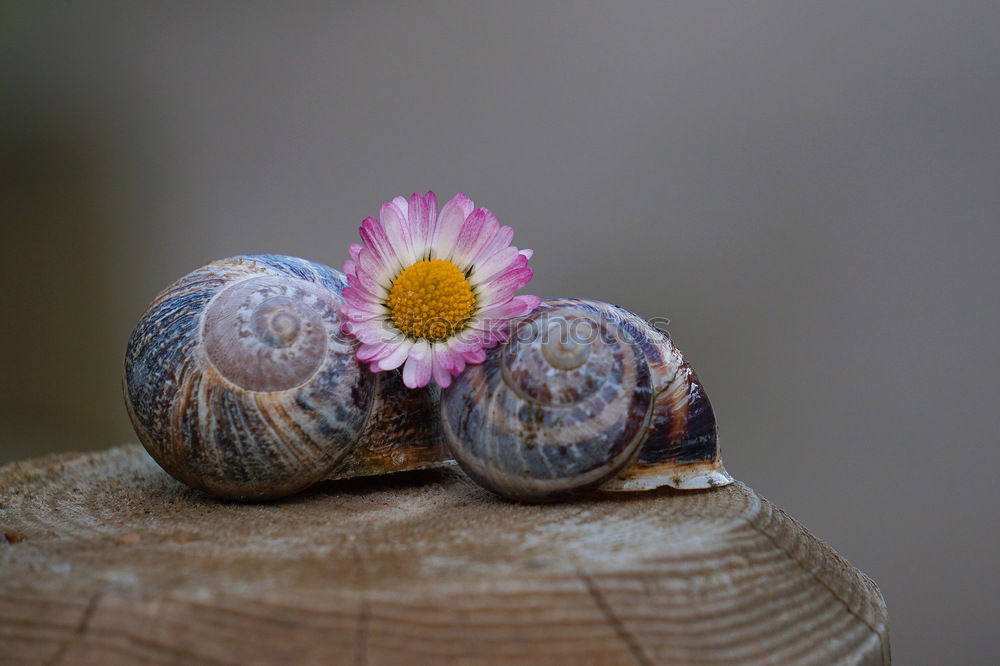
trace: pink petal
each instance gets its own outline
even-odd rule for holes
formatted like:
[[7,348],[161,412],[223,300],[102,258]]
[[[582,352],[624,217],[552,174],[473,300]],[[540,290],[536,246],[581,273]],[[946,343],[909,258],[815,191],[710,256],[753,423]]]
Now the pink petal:
[[362,342],[373,343],[386,341],[382,338],[380,338],[374,335],[380,328],[379,323],[371,321],[360,321],[360,322],[350,320],[343,322],[342,327],[343,331],[357,338]]
[[488,209],[483,209],[486,216],[483,226],[479,233],[479,237],[474,246],[473,251],[469,258],[470,265],[480,257],[482,257],[485,250],[493,245],[497,236],[500,231],[500,225],[498,220],[494,214]]
[[450,385],[452,378],[451,372],[443,365],[443,349],[437,345],[432,351],[431,363],[432,375],[436,383],[442,388],[446,388]]
[[410,234],[405,215],[395,202],[383,204],[380,211],[381,224],[402,266],[410,266],[415,260],[411,245]]
[[403,380],[405,385],[410,388],[419,388],[427,385],[431,377],[432,373],[433,360],[430,354],[419,357],[411,354],[407,359],[403,371]]
[[343,289],[343,297],[350,305],[358,309],[370,312],[379,313],[383,313],[387,311],[381,303],[373,301],[364,293],[350,286]]
[[382,225],[374,217],[368,217],[362,223],[359,233],[368,248],[382,264],[395,271],[402,267],[400,260]]
[[437,352],[436,356],[440,365],[445,369],[455,376],[459,375],[464,369],[466,364],[460,353],[452,349],[450,343],[446,343],[445,348]]
[[481,346],[481,336],[473,330],[467,329],[447,341],[448,348],[453,352],[460,353],[467,351],[471,351]]
[[411,357],[422,358],[427,357],[430,353],[430,345],[426,340],[421,339],[414,341],[414,342],[409,354]]
[[463,358],[467,364],[478,364],[484,362],[486,358],[485,350],[479,349],[478,350],[462,353]]
[[411,230],[413,244],[415,253],[418,259],[424,258],[433,240],[437,218],[437,210],[436,195],[429,190],[425,196],[415,192],[411,195],[408,206],[408,217]]
[[496,232],[488,243],[483,247],[472,261],[473,264],[478,264],[488,260],[495,254],[509,247],[514,234],[513,228],[507,226],[501,226]]
[[343,268],[342,272],[346,275],[350,275],[356,272],[356,263],[353,259],[349,259],[344,262]]
[[[354,275],[357,283],[350,285],[368,294],[373,299],[384,303],[389,293],[389,287],[384,286],[367,271],[359,265]],[[392,281],[392,277],[387,277],[386,281],[391,287]]]
[[511,300],[519,300],[523,302],[525,307],[525,310],[523,314],[529,314],[539,307],[543,299],[541,297],[533,295],[520,295],[515,297]]
[[380,285],[364,271],[359,266],[353,274],[347,273],[348,284],[353,288],[361,292],[371,300],[379,302],[384,302],[387,293],[384,287]]
[[453,252],[455,244],[464,223],[469,214],[474,210],[474,203],[463,194],[458,194],[444,205],[437,221],[436,237],[434,241],[435,256],[439,258],[450,258]]
[[541,303],[541,298],[536,296],[526,295],[520,295],[512,298],[506,302],[497,304],[481,310],[478,314],[483,320],[500,319],[507,320],[525,315],[534,310]]
[[509,327],[505,325],[497,330],[492,332],[484,342],[483,348],[488,349],[494,347],[501,342],[505,341],[509,335]]
[[402,339],[392,352],[385,357],[379,360],[378,367],[382,370],[392,370],[397,368],[405,362],[412,346],[412,341],[406,339]]
[[355,321],[349,321],[345,322],[343,327],[347,333],[354,336],[363,343],[373,344],[378,343],[391,343],[396,340],[404,340],[399,332],[382,320],[378,319],[357,322]]
[[454,365],[451,360],[451,356],[446,343],[436,343],[433,348],[435,366],[439,367],[450,372]]
[[488,282],[501,273],[510,268],[516,268],[515,264],[522,259],[516,247],[508,246],[485,259],[485,261],[475,263],[473,271],[470,277],[474,284],[479,284]]
[[490,343],[505,338],[507,329],[509,323],[507,319],[493,318],[488,319],[480,318],[468,323],[468,328],[478,339],[478,346],[486,346]]
[[358,264],[360,271],[364,271],[378,283],[386,288],[391,287],[392,277],[392,273],[389,267],[384,264],[369,248],[364,248],[359,255]]
[[480,300],[480,307],[486,309],[495,304],[508,301],[518,289],[522,287],[530,281],[533,275],[533,270],[529,267],[520,267],[505,272],[487,284],[479,286]]
[[530,259],[533,255],[534,250],[530,249],[521,249],[520,252],[525,258],[530,260]]
[[496,231],[498,222],[491,212],[485,209],[476,209],[469,216],[463,224],[456,241],[453,256],[454,262],[461,268],[465,269],[483,246],[491,240]]
[[388,343],[378,343],[368,344],[364,343],[359,346],[357,353],[357,359],[367,362],[380,360],[390,353],[395,348]]
[[382,320],[386,317],[384,313],[372,313],[346,304],[341,307],[340,312],[352,322],[358,323],[367,322],[373,320]]
[[358,257],[363,246],[357,243],[354,243],[349,246],[349,251],[351,258],[355,261],[357,261]]

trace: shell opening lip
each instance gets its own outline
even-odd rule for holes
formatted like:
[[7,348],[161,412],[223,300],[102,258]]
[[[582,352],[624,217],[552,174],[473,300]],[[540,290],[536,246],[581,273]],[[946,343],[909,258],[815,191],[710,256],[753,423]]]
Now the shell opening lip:
[[609,480],[599,486],[599,490],[611,492],[625,492],[650,490],[662,487],[668,487],[679,490],[700,490],[717,488],[732,484],[736,481],[719,462],[713,464],[665,465],[660,468],[654,468],[644,473],[634,473],[635,467],[628,468],[621,476]]

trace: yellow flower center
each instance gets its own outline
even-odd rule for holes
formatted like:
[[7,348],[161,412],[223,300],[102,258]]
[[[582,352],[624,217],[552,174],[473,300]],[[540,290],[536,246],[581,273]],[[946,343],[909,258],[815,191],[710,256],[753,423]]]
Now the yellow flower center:
[[445,340],[464,328],[475,309],[476,299],[472,286],[460,268],[450,261],[439,259],[418,261],[405,269],[393,282],[387,303],[393,324],[407,336],[413,338],[421,338],[433,341]]

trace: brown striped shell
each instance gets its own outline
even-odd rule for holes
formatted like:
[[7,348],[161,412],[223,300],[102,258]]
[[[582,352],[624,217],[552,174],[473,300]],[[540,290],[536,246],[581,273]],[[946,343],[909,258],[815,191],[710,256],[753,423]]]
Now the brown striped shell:
[[541,502],[592,487],[615,491],[643,490],[666,485],[679,488],[707,488],[733,482],[720,463],[715,415],[697,377],[668,337],[633,313],[613,305],[583,299],[550,299],[514,326],[506,343],[490,351],[484,364],[470,367],[442,394],[441,409],[443,428],[450,452],[474,481],[507,498]]
[[221,497],[235,499],[267,499],[291,494],[325,478],[378,473],[430,466],[443,457],[437,420],[428,416],[437,397],[427,391],[412,392],[403,399],[385,399],[404,392],[398,373],[370,374],[355,359],[355,342],[342,335],[340,309],[345,276],[327,266],[296,258],[277,255],[252,255],[221,260],[195,270],[163,291],[148,307],[128,342],[123,383],[127,408],[137,434],[151,456],[176,479]]

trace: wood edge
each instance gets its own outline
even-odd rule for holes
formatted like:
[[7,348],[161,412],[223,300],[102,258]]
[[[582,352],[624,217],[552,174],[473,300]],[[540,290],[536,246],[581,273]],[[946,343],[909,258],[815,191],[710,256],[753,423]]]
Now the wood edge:
[[837,600],[842,603],[847,611],[866,626],[880,644],[881,664],[891,664],[888,611],[884,597],[876,583],[823,540],[816,536],[797,520],[741,481],[736,481],[730,488],[743,490],[758,503],[757,507],[749,509],[745,518],[752,528],[769,540],[798,566],[808,573]]

